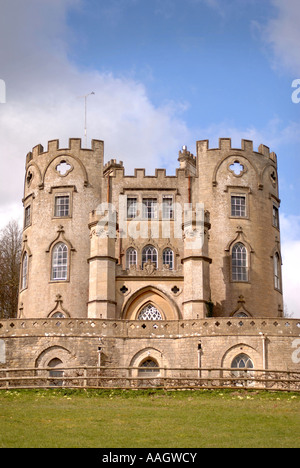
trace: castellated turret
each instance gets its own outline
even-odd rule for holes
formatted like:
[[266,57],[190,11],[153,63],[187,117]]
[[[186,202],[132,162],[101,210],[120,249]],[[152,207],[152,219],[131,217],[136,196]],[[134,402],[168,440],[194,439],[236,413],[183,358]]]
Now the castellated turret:
[[89,256],[90,244],[88,224],[89,214],[101,202],[104,145],[102,141],[92,140],[92,149],[82,149],[80,139],[70,139],[68,148],[60,148],[57,140],[49,141],[47,151],[39,144],[27,156],[24,195],[24,229],[19,308],[19,316],[37,318],[54,316],[86,317],[89,281],[88,276],[89,270],[87,260]]
[[210,149],[208,141],[197,141],[197,160],[198,176],[196,197],[200,197],[211,214],[211,227],[209,249],[209,254],[213,260],[210,273],[212,299],[214,303],[214,315],[225,316],[233,314],[258,317],[282,316],[283,308],[281,266],[279,211],[280,206],[277,167],[277,156],[266,146],[260,145],[257,152],[253,150],[253,141],[243,140],[241,149],[232,148],[231,139],[220,139],[218,149]]
[[144,169],[136,169],[133,176],[126,175],[123,163],[112,159],[104,165],[104,142],[99,140],[92,140],[91,149],[83,149],[79,139],[70,139],[69,148],[60,148],[58,140],[50,141],[46,152],[40,144],[27,155],[24,194],[24,225],[19,304],[19,318],[79,318],[125,320],[160,320],[201,319],[208,316],[277,317],[282,315],[283,305],[282,293],[277,156],[262,144],[256,152],[251,141],[243,140],[240,149],[232,148],[231,139],[220,139],[219,148],[210,149],[208,141],[198,141],[196,157],[184,147],[179,154],[179,166],[175,176],[167,176],[165,169],[155,169],[153,176],[147,176]]

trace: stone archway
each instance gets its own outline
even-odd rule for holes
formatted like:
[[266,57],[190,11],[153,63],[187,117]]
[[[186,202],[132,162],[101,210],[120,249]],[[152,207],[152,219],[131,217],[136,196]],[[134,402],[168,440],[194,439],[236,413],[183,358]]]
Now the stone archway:
[[175,304],[172,299],[167,296],[163,292],[158,289],[154,287],[148,287],[140,290],[135,293],[128,299],[123,308],[122,313],[122,318],[128,320],[139,320],[139,317],[141,317],[141,312],[148,306],[152,307],[158,311],[158,316],[161,316],[160,320],[177,320],[180,318],[180,314]]

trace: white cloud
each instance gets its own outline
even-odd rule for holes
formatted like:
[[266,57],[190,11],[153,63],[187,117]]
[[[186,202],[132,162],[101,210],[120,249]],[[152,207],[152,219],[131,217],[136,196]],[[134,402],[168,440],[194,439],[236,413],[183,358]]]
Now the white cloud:
[[273,56],[272,63],[278,70],[282,70],[283,67],[288,71],[296,75],[294,76],[299,78],[300,70],[300,56],[299,52],[300,34],[300,30],[299,26],[300,22],[300,11],[299,0],[271,0],[271,4],[275,9],[275,16],[264,25],[260,25],[264,41],[270,46]]

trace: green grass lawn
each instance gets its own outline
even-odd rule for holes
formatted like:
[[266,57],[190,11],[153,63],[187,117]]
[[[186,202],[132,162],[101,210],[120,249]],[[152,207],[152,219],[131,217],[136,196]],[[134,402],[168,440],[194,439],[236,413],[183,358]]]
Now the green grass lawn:
[[300,448],[300,395],[258,392],[226,391],[156,391],[106,391],[20,390],[20,391],[0,391],[0,448],[164,448],[211,448],[215,447],[254,448]]

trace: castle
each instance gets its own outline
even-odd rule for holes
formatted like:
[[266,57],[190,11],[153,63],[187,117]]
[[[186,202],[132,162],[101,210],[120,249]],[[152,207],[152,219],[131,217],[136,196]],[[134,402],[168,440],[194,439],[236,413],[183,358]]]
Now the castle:
[[241,148],[232,148],[231,139],[219,139],[219,148],[210,149],[208,140],[197,142],[197,156],[192,155],[184,146],[180,152],[175,176],[167,176],[165,169],[156,169],[154,177],[146,175],[144,169],[136,169],[134,175],[126,175],[123,163],[114,159],[104,164],[104,141],[92,140],[91,149],[82,148],[80,139],[70,139],[69,148],[60,148],[57,140],[49,141],[47,151],[39,144],[27,155],[24,194],[24,226],[18,319],[0,323],[0,338],[5,351],[5,363],[14,366],[31,367],[96,365],[132,367],[144,371],[148,369],[200,367],[215,368],[244,367],[262,369],[297,370],[298,364],[292,358],[294,340],[299,336],[299,322],[283,318],[283,307],[279,213],[280,205],[276,154],[263,144],[254,152],[252,141],[242,140]]

